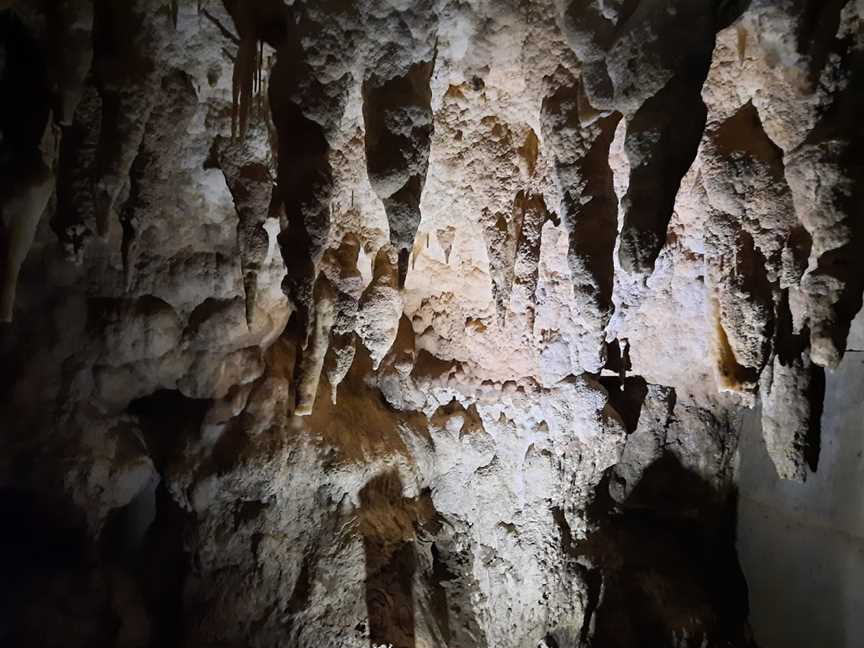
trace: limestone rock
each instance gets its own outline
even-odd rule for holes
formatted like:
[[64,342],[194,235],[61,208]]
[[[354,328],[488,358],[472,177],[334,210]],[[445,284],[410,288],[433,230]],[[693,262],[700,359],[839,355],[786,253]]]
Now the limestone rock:
[[0,507],[10,544],[0,565],[16,595],[4,598],[0,644],[13,646],[535,647],[753,648],[744,583],[734,550],[740,423],[751,406],[761,413],[761,432],[779,478],[801,481],[817,471],[825,378],[846,354],[850,323],[862,304],[862,3],[858,0],[527,0],[523,2],[341,0],[67,0],[0,3],[0,367]]
[[398,252],[392,246],[386,246],[378,252],[375,259],[373,279],[361,297],[359,305],[357,334],[369,351],[376,369],[389,350],[396,338],[402,311],[402,299],[399,293],[398,276]]

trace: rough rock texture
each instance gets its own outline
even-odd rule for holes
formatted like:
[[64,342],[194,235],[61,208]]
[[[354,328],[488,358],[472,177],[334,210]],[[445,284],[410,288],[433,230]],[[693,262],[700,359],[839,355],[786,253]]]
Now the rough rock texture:
[[0,394],[0,510],[4,512],[3,565],[13,587],[0,598],[0,644],[19,646],[291,646],[699,648],[751,647],[746,589],[735,554],[736,453],[742,409],[758,406],[766,448],[780,478],[803,481],[817,468],[825,373],[839,365],[864,289],[864,126],[864,6],[860,0],[531,0],[527,2],[423,0],[67,0],[60,2],[0,2]]

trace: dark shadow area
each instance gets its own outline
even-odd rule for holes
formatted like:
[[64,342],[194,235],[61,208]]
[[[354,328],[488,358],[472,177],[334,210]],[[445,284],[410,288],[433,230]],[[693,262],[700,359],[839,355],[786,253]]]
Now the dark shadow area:
[[[161,482],[149,493],[143,492],[125,507],[111,514],[103,538],[103,555],[106,562],[119,564],[131,574],[139,591],[149,619],[151,648],[175,648],[182,645],[184,633],[184,586],[190,567],[190,556],[185,549],[184,538],[189,516],[177,504]],[[152,394],[135,400],[128,406],[128,412],[138,418],[151,457],[158,471],[162,475],[186,439],[198,433],[211,401],[186,398],[177,390],[158,390]],[[142,534],[141,529],[145,521],[149,522]]]
[[632,366],[629,354],[630,347],[628,339],[615,339],[608,342],[606,346],[606,359],[604,368],[614,372],[623,378],[632,368]]
[[14,647],[51,647],[89,645],[104,646],[110,635],[104,625],[94,622],[90,615],[94,612],[98,615],[105,607],[104,591],[88,571],[92,556],[89,549],[83,520],[66,502],[48,495],[4,487],[0,492],[0,517],[3,521],[0,545],[0,645]]
[[0,68],[0,94],[4,99],[0,104],[0,170],[4,174],[13,174],[23,166],[40,159],[38,147],[49,116],[51,104],[45,59],[36,40],[27,27],[14,12],[0,10],[0,50],[3,56],[3,64]]
[[437,545],[433,542],[431,549],[433,561],[431,577],[432,589],[431,602],[435,618],[439,620],[439,626],[444,640],[450,643],[452,634],[450,626],[450,621],[447,590],[445,584],[453,580],[456,575],[452,573],[443,559]]
[[847,0],[805,0],[804,5],[801,10],[805,20],[800,21],[801,26],[797,35],[799,50],[810,54],[809,79],[814,88],[819,82],[819,78],[834,44],[833,42],[839,26],[843,7],[847,4]]
[[414,527],[417,505],[402,495],[403,487],[397,472],[392,470],[370,480],[360,492],[360,517],[366,565],[366,601],[369,620],[369,637],[371,646],[390,645],[394,648],[415,648],[414,606],[412,582],[417,568],[417,558],[414,543]]
[[811,380],[808,393],[808,399],[811,404],[811,424],[808,429],[805,443],[804,458],[808,466],[813,473],[817,472],[821,450],[822,425],[821,425],[826,387],[825,369],[815,365],[811,369]]
[[715,17],[716,15],[716,27],[717,31],[724,29],[733,23],[747,10],[751,3],[751,0],[720,0],[716,4]]
[[[622,505],[616,506],[608,493],[608,475],[600,484],[589,514],[597,526],[586,540],[573,544],[577,554],[588,558],[592,567],[588,571],[589,598],[581,643],[592,648],[676,648],[686,635],[689,645],[754,648],[749,628],[747,587],[738,563],[735,544],[736,495],[733,488],[720,492],[668,453],[648,467],[636,488]],[[569,528],[562,529],[562,537],[569,538]]]
[[155,491],[156,516],[148,530],[135,567],[141,583],[145,603],[150,611],[151,629],[150,648],[179,648],[183,642],[184,613],[183,594],[185,581],[190,567],[190,557],[185,550],[183,535],[187,523],[186,515],[177,505],[161,484]]
[[16,645],[7,642],[22,599],[37,581],[53,573],[79,565],[85,560],[86,541],[84,531],[71,511],[64,515],[65,506],[61,503],[31,492],[4,487],[0,492],[0,517],[3,521],[3,530],[0,534],[0,570],[3,574],[0,589],[0,645]]
[[0,327],[13,320],[20,269],[31,246],[36,225],[48,196],[51,173],[44,160],[51,156],[43,148],[51,146],[52,129],[49,123],[50,98],[45,60],[36,39],[21,19],[11,11],[0,11]]
[[[39,470],[38,455],[24,455],[10,476],[32,486],[0,489],[0,520],[0,645],[18,648],[107,648],[120,645],[159,648],[172,648],[182,645],[183,585],[188,565],[183,536],[188,521],[159,480],[153,479],[126,503],[109,511],[93,509],[111,501],[111,494],[104,498],[75,499],[47,479],[43,485],[29,476]],[[176,392],[161,391],[131,403],[128,413],[137,416],[156,466],[164,469],[172,452],[189,432],[188,424],[200,426],[207,402],[188,400]],[[4,428],[6,443],[12,442],[13,435],[25,436],[30,430]],[[50,458],[65,463],[76,458],[58,454]],[[97,529],[90,525],[104,514],[106,523]]]
[[147,444],[148,451],[158,471],[162,472],[176,450],[186,437],[198,434],[205,415],[211,404],[210,400],[192,399],[182,395],[179,391],[162,389],[133,401],[128,405],[127,412],[139,419],[142,431]]
[[643,403],[648,393],[647,382],[640,376],[621,378],[617,376],[600,376],[598,380],[608,393],[610,405],[620,414],[628,434],[633,433],[638,425]]

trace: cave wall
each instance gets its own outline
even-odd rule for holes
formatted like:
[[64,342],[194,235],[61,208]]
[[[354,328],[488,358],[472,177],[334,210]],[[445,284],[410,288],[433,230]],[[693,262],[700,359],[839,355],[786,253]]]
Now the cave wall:
[[477,1],[71,0],[51,2],[6,1],[0,4],[2,106],[0,110],[1,429],[0,504],[9,529],[0,552],[12,584],[1,603],[0,642],[24,646],[325,646],[600,648],[754,646],[745,577],[751,579],[757,634],[766,632],[762,590],[787,576],[754,568],[776,530],[752,512],[768,502],[785,509],[795,488],[827,498],[822,479],[860,487],[860,474],[836,467],[850,440],[831,445],[836,423],[856,397],[836,380],[856,358],[857,330],[846,340],[862,291],[862,1],[588,0]]
[[864,443],[861,394],[864,389],[864,360],[857,351],[864,340],[864,318],[859,314],[852,326],[848,353],[837,370],[826,375],[826,402],[821,424],[821,447],[818,472],[802,484],[778,479],[762,445],[757,417],[751,414],[746,417],[741,450],[738,546],[749,588],[754,635],[761,646],[856,646],[864,630],[859,612],[864,604],[860,584],[864,575],[864,494],[859,486],[864,472]]

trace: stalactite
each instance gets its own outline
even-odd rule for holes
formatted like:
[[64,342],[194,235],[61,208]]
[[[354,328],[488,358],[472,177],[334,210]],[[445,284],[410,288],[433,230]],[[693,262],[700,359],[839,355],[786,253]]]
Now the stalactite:
[[617,202],[609,160],[609,150],[621,115],[616,113],[597,115],[585,108],[583,83],[564,70],[560,70],[543,102],[541,116],[544,137],[549,143],[555,166],[555,176],[562,193],[561,211],[563,223],[568,233],[569,247],[568,258],[574,293],[583,305],[584,316],[592,333],[598,364],[602,356],[606,328],[612,314],[613,256],[617,226]]
[[21,166],[11,186],[0,194],[0,261],[0,322],[12,322],[17,286],[21,268],[34,241],[38,225],[54,190],[55,135],[49,118],[42,146],[43,151],[41,159],[33,161],[29,167]]
[[33,244],[38,225],[54,190],[60,133],[55,127],[49,101],[47,67],[36,41],[24,22],[11,12],[5,12],[0,15],[0,93],[5,97],[0,116],[0,322],[12,322],[16,301],[16,294],[21,268]]
[[813,363],[810,357],[810,338],[808,328],[796,332],[789,304],[789,292],[787,288],[780,293],[775,310],[776,325],[773,334],[773,357],[762,372],[759,387],[762,433],[766,448],[780,479],[806,481],[809,470],[816,471],[819,459],[822,409],[825,390],[825,377],[823,368]]
[[834,104],[817,126],[810,138],[786,158],[785,174],[792,190],[795,213],[812,240],[811,262],[801,282],[801,288],[807,300],[807,315],[811,339],[810,351],[813,362],[827,368],[836,368],[843,357],[850,323],[861,308],[864,288],[864,274],[856,269],[856,263],[864,253],[864,213],[862,209],[862,152],[864,148],[864,131],[860,119],[864,98],[860,90],[864,74],[864,55],[859,48],[856,54],[850,54],[848,67],[850,78]]
[[514,200],[514,210],[520,213],[518,220],[520,224],[514,262],[514,277],[510,308],[514,309],[514,301],[518,303],[518,308],[524,312],[528,331],[533,334],[537,305],[537,297],[542,231],[543,226],[550,217],[542,195],[520,192]]
[[254,319],[257,300],[258,274],[267,255],[269,240],[264,224],[270,213],[274,180],[268,165],[257,160],[254,153],[246,142],[233,140],[228,142],[220,138],[214,144],[216,159],[234,199],[234,203],[238,214],[237,236],[245,298],[246,323],[251,327]]
[[[618,111],[627,117],[626,147],[631,169],[628,191],[621,202],[624,214],[620,237],[619,260],[623,270],[642,275],[650,274],[666,238],[666,233],[681,180],[695,158],[705,124],[706,112],[700,93],[710,65],[715,30],[720,26],[710,1],[678,0],[665,10],[652,3],[624,3],[607,11],[602,3],[590,0],[586,2],[565,2],[562,7],[565,32],[572,48],[585,65],[583,80],[586,102],[601,112]],[[643,51],[652,50],[651,67],[639,75],[629,74],[628,67],[637,57],[644,61]],[[688,46],[684,47],[675,38],[686,36]],[[677,36],[665,38],[666,31]]]
[[[284,45],[283,41],[288,24],[290,11],[283,3],[277,0],[222,0],[232,18],[240,38],[234,39],[238,46],[232,76],[232,138],[244,139],[247,131],[251,115],[257,103],[260,105],[263,95],[264,81],[264,43],[277,48]],[[205,10],[201,11],[224,32],[224,28]]]
[[331,402],[336,405],[338,388],[352,366],[356,350],[356,333],[359,302],[363,289],[363,278],[358,269],[358,260],[360,245],[358,237],[352,233],[348,233],[343,238],[338,248],[329,250],[322,260],[322,274],[327,276],[337,291],[336,302],[336,313],[331,332],[330,344],[325,364],[325,370],[331,389]]
[[331,341],[329,358],[333,358],[326,368],[327,378],[331,388],[331,401],[334,406],[337,402],[338,388],[348,373],[354,360],[356,352],[356,335],[352,333],[349,334],[335,335]]
[[373,280],[363,293],[359,305],[357,333],[372,357],[373,367],[377,368],[395,341],[398,331],[403,304],[399,291],[398,253],[393,245],[384,245],[375,257]]
[[93,24],[94,16],[93,3],[88,0],[64,0],[54,4],[48,18],[54,41],[51,56],[51,64],[59,96],[58,123],[64,126],[71,126],[75,111],[84,90],[86,79],[91,70],[93,59]]
[[299,416],[307,416],[312,413],[318,391],[318,387],[329,345],[330,332],[334,324],[336,313],[336,291],[325,275],[320,275],[315,287],[313,314],[310,339],[301,359],[297,384],[296,406],[293,414]]
[[[369,69],[363,84],[363,108],[367,170],[372,186],[384,204],[390,230],[390,240],[398,251],[399,285],[404,286],[410,255],[420,220],[420,201],[427,174],[432,128],[431,92],[430,85],[435,56],[433,52],[430,60],[412,60],[400,74],[383,79],[380,70],[374,67]],[[399,56],[414,57],[412,51],[406,51]]]
[[93,190],[97,232],[101,238],[108,238],[113,232],[110,224],[119,222],[118,202],[128,185],[128,173],[134,161],[152,109],[158,95],[160,72],[154,65],[155,53],[165,45],[166,36],[162,29],[163,13],[150,4],[141,0],[131,0],[127,3],[98,3],[93,25],[96,33],[94,53],[94,69],[102,104],[102,118]]
[[250,109],[255,95],[255,82],[258,70],[258,41],[254,33],[241,33],[241,38],[234,67],[232,87],[232,138],[244,138],[248,127]]
[[517,233],[521,227],[522,212],[515,211],[509,219],[503,214],[491,214],[485,209],[480,221],[484,223],[484,237],[489,258],[490,272],[497,319],[499,327],[504,328],[512,290],[514,266],[516,257]]
[[[855,466],[856,384],[862,371],[845,338],[861,343],[862,236],[862,2],[829,0],[543,0],[508,2],[401,0],[196,0],[172,0],[32,0],[0,13],[0,99],[0,151],[0,319],[16,319],[0,328],[0,499],[12,596],[1,596],[0,644],[16,646],[409,646],[754,648],[735,546],[747,552],[753,526],[781,518],[746,515],[770,491],[846,506],[851,490],[828,491]],[[815,468],[830,474],[791,490],[774,478],[807,480]],[[832,435],[818,464],[820,421]],[[801,561],[780,560],[783,577]]]

